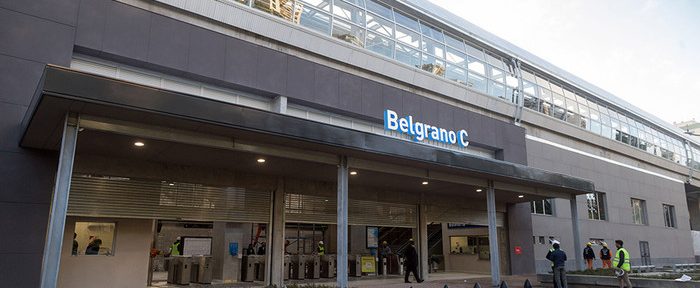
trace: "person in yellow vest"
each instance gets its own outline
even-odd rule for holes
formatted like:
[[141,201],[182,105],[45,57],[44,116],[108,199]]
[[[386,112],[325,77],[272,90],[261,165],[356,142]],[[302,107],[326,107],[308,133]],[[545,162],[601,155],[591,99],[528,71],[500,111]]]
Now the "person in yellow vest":
[[181,238],[178,236],[175,241],[170,247],[170,251],[169,256],[175,256],[182,255],[182,251]]
[[628,288],[633,288],[629,278],[629,273],[631,270],[630,259],[630,255],[628,251],[623,247],[623,240],[615,240],[615,244],[617,249],[615,256],[613,260],[613,266],[616,270],[616,274],[618,278],[619,282],[619,287],[622,288],[626,286]]
[[325,255],[325,246],[323,241],[320,241],[318,242],[317,253],[320,257],[321,256]]

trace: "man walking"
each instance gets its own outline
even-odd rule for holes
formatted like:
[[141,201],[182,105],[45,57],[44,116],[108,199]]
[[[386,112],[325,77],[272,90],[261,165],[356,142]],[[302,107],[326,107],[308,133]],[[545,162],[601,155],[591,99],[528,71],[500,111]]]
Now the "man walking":
[[417,269],[418,263],[418,255],[414,243],[414,239],[409,239],[409,245],[406,249],[404,254],[405,260],[404,267],[405,265],[405,283],[411,283],[409,280],[409,274],[412,272],[417,282],[420,283],[424,281],[419,278]]
[[600,258],[602,262],[602,265],[604,269],[608,268],[612,268],[611,259],[611,252],[608,247],[606,243],[603,243],[603,247],[600,251]]
[[587,267],[588,271],[593,269],[593,262],[595,258],[595,254],[592,248],[592,243],[590,242],[589,241],[583,251],[583,256],[586,262]]
[[566,276],[566,272],[565,265],[567,258],[566,253],[560,249],[560,245],[556,242],[553,246],[554,251],[547,254],[547,259],[553,263],[554,277],[555,288],[567,288],[568,286]]
[[619,281],[619,287],[622,288],[626,286],[628,288],[633,288],[629,278],[629,273],[631,269],[630,262],[630,256],[627,250],[623,246],[623,240],[615,240],[615,244],[617,249],[613,262],[613,266],[615,267],[617,276]]

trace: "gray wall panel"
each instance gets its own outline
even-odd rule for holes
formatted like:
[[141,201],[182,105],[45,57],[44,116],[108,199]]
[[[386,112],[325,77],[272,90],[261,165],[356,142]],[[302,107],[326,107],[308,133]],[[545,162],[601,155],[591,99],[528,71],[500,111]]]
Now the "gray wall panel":
[[0,274],[0,281],[3,285],[3,287],[22,288],[35,288],[40,286],[41,260],[42,262],[43,253],[3,253],[0,262],[0,270],[4,272]]
[[[397,112],[401,118],[403,115],[407,115],[405,106],[404,108],[402,98],[403,94],[401,90],[397,88],[386,85],[382,85],[382,106],[383,110],[386,109],[390,109]],[[419,119],[416,119],[414,115],[413,117],[417,120]]]
[[438,123],[441,125],[439,126],[444,128],[453,130],[458,128],[461,129],[461,128],[455,126],[454,121],[454,112],[457,108],[454,107],[454,106],[443,103],[438,103]]
[[340,73],[339,78],[339,91],[341,92],[339,96],[339,109],[347,111],[358,114],[362,113],[362,85],[363,79],[358,76],[353,75],[348,73]]
[[[27,106],[0,102],[0,150],[5,151],[19,152],[21,149],[19,145],[21,133],[20,132],[21,122],[27,109]],[[5,162],[0,162],[1,163],[7,163]]]
[[402,91],[402,102],[403,112],[408,115],[413,115],[414,118],[419,119],[424,119],[423,114],[421,107],[421,96],[415,94],[407,91]]
[[103,51],[109,53],[141,61],[147,61],[149,42],[149,33],[151,21],[151,13],[113,1],[107,4],[107,11],[105,27],[103,35]]
[[315,64],[293,56],[289,56],[287,69],[289,70],[286,75],[287,87],[287,93],[284,95],[294,98],[310,102],[314,100],[314,86],[316,74],[315,71],[316,66]]
[[0,31],[0,54],[9,55],[31,60],[47,63],[52,63],[67,66],[70,60],[69,56],[72,52],[73,42],[74,28],[69,26],[5,9],[0,8],[0,27],[4,27]]
[[107,15],[108,3],[112,1],[104,0],[81,0],[79,8],[79,16],[77,22],[75,41],[76,45],[98,50],[102,50],[102,46]]
[[0,55],[0,102],[4,102],[26,106],[30,104],[32,96],[42,74],[45,63],[30,61],[10,56]]
[[[8,202],[15,203],[32,203],[49,204],[57,166],[57,159],[56,154],[52,152],[40,153],[20,153],[0,152],[0,168],[0,186],[2,189],[0,192],[0,203]],[[48,211],[45,212],[44,216],[48,216]]]
[[[221,61],[226,57],[226,38],[224,35],[201,28],[192,28],[190,35],[190,40],[188,62],[188,72],[216,79],[223,79],[225,61]],[[168,50],[162,51],[167,52]]]
[[[535,273],[535,253],[532,248],[532,216],[530,213],[530,203],[509,204],[507,214],[508,220],[509,246],[508,251],[510,262],[511,273],[518,275],[530,275]],[[521,247],[522,254],[516,255],[514,251],[515,247]]]
[[421,98],[421,108],[423,115],[424,122],[427,123],[438,126],[440,126],[439,120],[438,109],[438,102],[434,100],[427,98]]
[[[0,202],[0,233],[5,236],[0,239],[0,254],[13,253],[41,253],[43,249],[46,227],[47,229],[47,217],[50,205],[48,204],[37,204],[15,203]],[[17,217],[22,214],[20,222]]]
[[164,16],[157,15],[153,15],[151,21],[148,55],[147,58],[149,62],[159,65],[184,71],[188,69],[188,51],[190,51],[190,32],[191,26]]
[[252,71],[256,71],[256,86],[254,88],[269,92],[274,94],[281,95],[285,93],[287,88],[287,78],[288,56],[283,53],[266,48],[259,47],[257,66],[253,67],[242,67],[239,69],[251,69]]
[[225,66],[224,81],[250,87],[254,87],[256,79],[256,74],[252,73],[257,65],[258,50],[258,46],[251,43],[233,38],[228,38],[226,48],[226,57]]
[[63,0],[59,1],[53,0],[33,0],[29,1],[7,0],[0,0],[0,7],[30,15],[61,23],[70,26],[75,26],[78,9],[77,9],[79,0]]
[[329,107],[336,108],[339,104],[339,77],[340,71],[321,65],[315,65],[315,78],[313,88],[314,86],[314,101],[315,103]]
[[383,106],[382,91],[382,85],[373,81],[364,80],[362,84],[362,111],[363,115],[379,119],[383,117],[383,111],[382,104]]

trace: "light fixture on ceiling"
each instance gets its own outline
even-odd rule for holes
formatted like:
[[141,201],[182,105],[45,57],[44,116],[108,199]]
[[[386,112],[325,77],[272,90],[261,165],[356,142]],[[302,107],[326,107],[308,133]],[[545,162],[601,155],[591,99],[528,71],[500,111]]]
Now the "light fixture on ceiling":
[[167,184],[170,186],[174,186],[176,184],[172,183]]
[[138,147],[142,147],[145,146],[145,143],[140,141],[136,141],[135,143],[134,141],[134,146]]
[[524,195],[518,195],[518,198],[524,198]]
[[476,189],[476,192],[482,192],[482,189]]
[[266,159],[262,158],[258,158],[257,161],[259,163],[265,163],[266,161]]
[[424,182],[423,180],[421,184],[423,185],[427,185],[430,183],[426,180],[424,180]]
[[349,174],[354,176],[359,174],[358,173],[357,171],[350,171],[350,173]]

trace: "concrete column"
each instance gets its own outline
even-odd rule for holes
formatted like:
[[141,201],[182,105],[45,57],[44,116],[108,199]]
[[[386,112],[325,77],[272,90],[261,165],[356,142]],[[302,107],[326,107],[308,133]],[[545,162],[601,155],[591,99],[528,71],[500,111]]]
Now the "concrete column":
[[422,196],[421,198],[421,202],[419,206],[418,213],[418,238],[420,266],[419,265],[420,275],[421,279],[427,280],[429,275],[429,270],[430,264],[429,260],[428,241],[427,205],[424,201]]
[[270,231],[270,235],[271,249],[269,254],[270,272],[270,276],[267,285],[276,285],[276,287],[283,287],[284,275],[284,261],[285,231],[285,216],[284,193],[284,179],[279,179],[275,190],[272,196],[273,200],[272,219],[269,231]]
[[287,97],[283,96],[276,96],[272,101],[271,106],[271,110],[274,112],[282,114],[286,114],[287,112]]
[[500,284],[501,280],[500,275],[500,265],[499,244],[497,234],[497,227],[495,190],[493,181],[489,180],[488,183],[486,199],[487,197],[488,232],[489,236],[490,259],[490,263],[492,282],[493,286],[496,287]]
[[76,114],[67,114],[64,120],[62,141],[59,153],[59,161],[52,200],[51,211],[47,232],[43,257],[41,276],[41,288],[57,287],[57,283],[59,270],[68,203],[72,172],[78,133],[78,118]]
[[337,183],[337,282],[336,286],[340,288],[344,288],[348,287],[348,171],[347,156],[341,156],[339,161]]
[[579,226],[577,204],[577,199],[575,195],[570,196],[570,203],[572,226],[573,238],[574,242],[573,244],[574,246],[575,266],[577,270],[584,270],[584,264],[582,256],[583,254],[581,244]]

